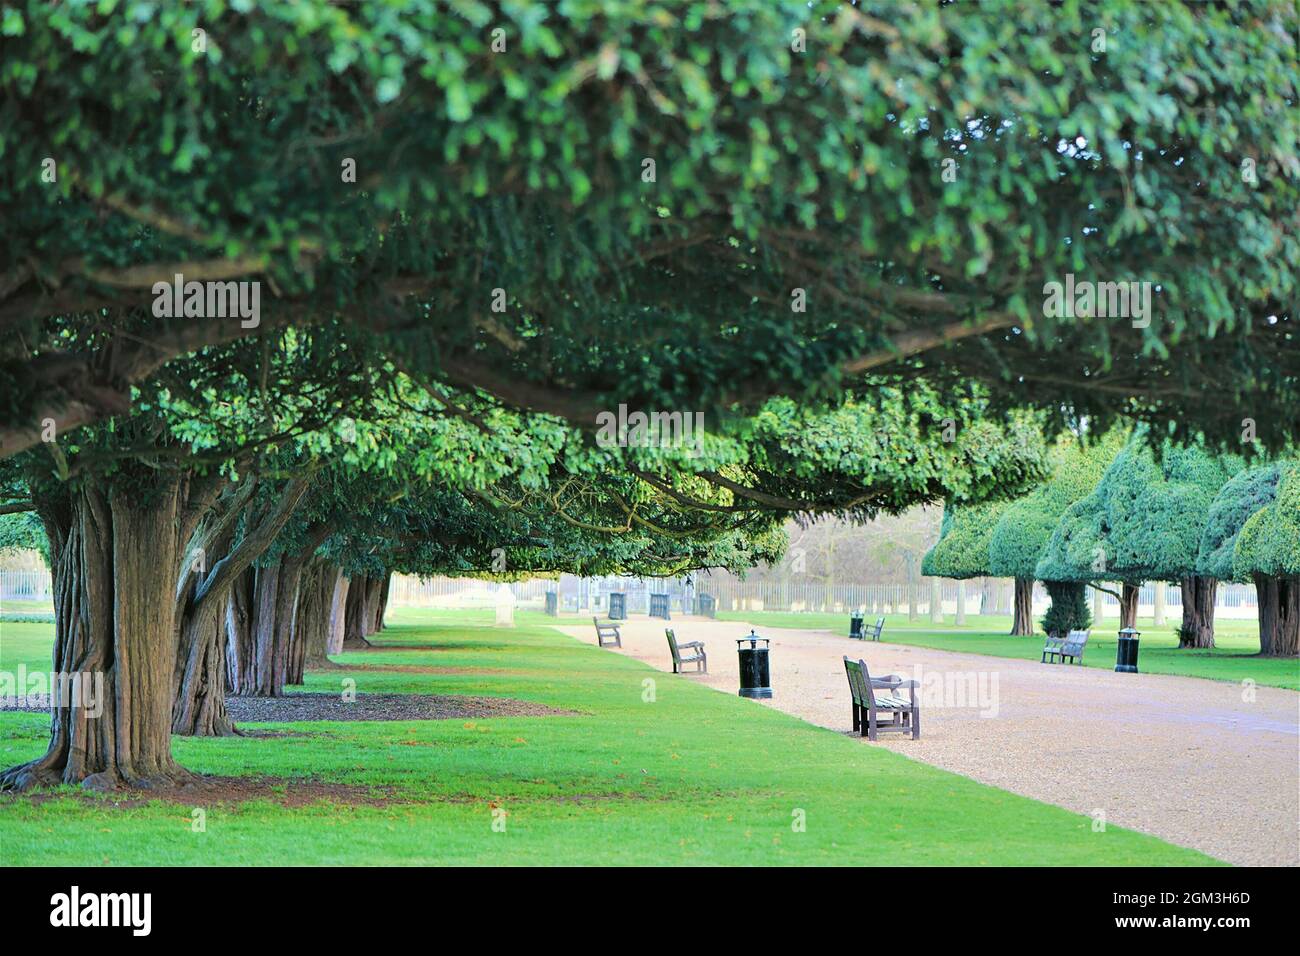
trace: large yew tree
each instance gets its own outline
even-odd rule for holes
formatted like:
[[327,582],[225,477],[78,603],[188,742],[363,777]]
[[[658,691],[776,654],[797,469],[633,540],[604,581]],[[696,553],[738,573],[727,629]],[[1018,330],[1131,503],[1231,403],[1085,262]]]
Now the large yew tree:
[[[954,383],[959,373],[991,385],[998,402],[1067,406],[1098,421],[1118,411],[1227,437],[1250,415],[1266,442],[1294,432],[1300,409],[1294,314],[1300,181],[1295,5],[1277,0],[1222,5],[1083,0],[1006,11],[984,4],[775,0],[484,5],[299,2],[52,4],[31,0],[6,7],[0,30],[0,440],[6,455],[38,443],[48,418],[59,433],[127,410],[132,388],[176,355],[258,332],[238,321],[153,316],[156,282],[259,280],[262,328],[339,321],[373,335],[408,372],[487,389],[521,406],[552,411],[585,427],[617,404],[723,415],[772,393],[823,396],[867,374]],[[1151,315],[1116,317],[1082,301],[1056,314],[1044,284],[1151,282]],[[94,331],[69,340],[68,322]]]

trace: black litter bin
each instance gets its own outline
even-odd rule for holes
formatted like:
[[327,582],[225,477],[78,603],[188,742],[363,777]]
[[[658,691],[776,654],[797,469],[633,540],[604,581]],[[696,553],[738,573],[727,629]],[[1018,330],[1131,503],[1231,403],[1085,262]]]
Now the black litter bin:
[[612,620],[621,620],[626,619],[626,594],[615,592],[609,594],[609,600],[608,617]]
[[697,594],[696,599],[696,614],[710,618],[715,618],[716,614],[716,603],[715,599],[712,595],[704,594]]
[[558,616],[558,596],[557,592],[549,591],[545,595],[545,613],[549,616],[553,617]]
[[1117,650],[1116,672],[1138,673],[1139,631],[1131,627],[1120,629]]
[[863,626],[864,622],[864,618],[862,614],[852,614],[850,621],[850,630],[849,637],[853,639],[864,639]]
[[770,641],[751,632],[746,638],[737,639],[740,671],[739,696],[756,699],[767,699],[773,697],[770,685],[769,652]]

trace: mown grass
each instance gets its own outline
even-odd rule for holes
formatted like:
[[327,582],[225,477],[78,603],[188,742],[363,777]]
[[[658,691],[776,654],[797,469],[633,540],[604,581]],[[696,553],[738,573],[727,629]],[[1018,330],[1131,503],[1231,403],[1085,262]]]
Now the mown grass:
[[[259,725],[305,736],[173,740],[175,753],[184,766],[208,774],[283,779],[291,793],[297,779],[351,785],[387,799],[378,807],[339,799],[299,808],[281,807],[270,789],[265,800],[206,807],[206,831],[193,832],[193,807],[156,801],[132,807],[109,806],[110,798],[63,791],[39,803],[28,797],[0,797],[0,864],[379,864],[865,864],[881,861],[916,864],[1173,865],[1214,863],[1200,853],[1113,826],[1096,833],[1087,817],[983,785],[781,713],[573,640],[541,624],[525,623],[511,631],[490,627],[490,612],[459,614],[397,611],[379,649],[344,655],[341,669],[308,675],[307,690],[336,693],[351,679],[358,690],[511,696],[577,712],[574,716],[442,721]],[[38,756],[46,745],[47,717],[0,713],[0,765]],[[31,637],[3,625],[4,666],[29,653]],[[359,663],[444,668],[440,673],[347,669]],[[493,830],[494,812],[505,810],[505,832]]]
[[[1208,650],[1180,649],[1171,623],[1156,629],[1153,620],[1139,618],[1140,643],[1139,670],[1148,673],[1177,675],[1236,682],[1251,680],[1260,685],[1300,690],[1300,662],[1293,658],[1260,658],[1257,621],[1221,618],[1215,623],[1216,647]],[[1040,660],[1043,637],[1010,637],[1010,616],[968,615],[965,627],[957,628],[949,615],[946,624],[933,624],[921,618],[909,623],[906,614],[887,615],[882,641],[999,657]],[[757,627],[826,630],[848,637],[848,614],[751,611],[718,612],[719,619],[747,622]],[[1084,666],[1113,669],[1116,657],[1118,621],[1108,618],[1102,627],[1094,627],[1085,653]],[[875,617],[869,614],[867,624],[873,624]]]

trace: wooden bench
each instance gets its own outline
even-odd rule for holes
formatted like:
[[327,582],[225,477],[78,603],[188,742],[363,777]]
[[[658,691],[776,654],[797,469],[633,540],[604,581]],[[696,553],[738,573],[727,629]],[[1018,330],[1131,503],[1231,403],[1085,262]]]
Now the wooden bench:
[[621,638],[618,624],[608,621],[603,623],[597,618],[593,616],[593,620],[597,633],[598,645],[602,647],[607,646],[621,647]]
[[[703,643],[698,641],[682,643],[678,643],[673,629],[664,629],[673,661],[673,674],[682,673],[682,664],[697,663],[696,673],[707,673],[707,659]],[[683,656],[682,651],[694,651],[694,653]]]
[[1040,661],[1046,663],[1064,663],[1067,657],[1073,663],[1082,664],[1082,659],[1090,631],[1080,630],[1071,630],[1065,638],[1048,636],[1045,641]]
[[875,623],[868,633],[871,640],[876,641],[880,640],[881,635],[885,621],[885,618],[882,616],[877,618]]
[[[913,739],[918,739],[920,732],[920,709],[916,694],[919,683],[914,680],[905,680],[898,675],[888,675],[883,678],[870,678],[865,660],[853,661],[846,656],[843,658],[852,697],[853,729],[872,740],[877,739],[878,732],[911,732]],[[905,688],[909,692],[906,700],[895,692]],[[890,715],[888,723],[880,723],[880,714]]]

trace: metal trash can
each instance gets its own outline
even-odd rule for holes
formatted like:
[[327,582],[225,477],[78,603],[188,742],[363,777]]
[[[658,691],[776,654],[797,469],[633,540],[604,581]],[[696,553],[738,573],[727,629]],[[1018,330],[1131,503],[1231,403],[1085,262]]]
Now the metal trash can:
[[548,591],[545,595],[545,611],[546,615],[554,617],[558,616],[558,593],[553,591]]
[[626,619],[626,597],[625,593],[613,592],[608,595],[609,599],[608,617],[612,620],[622,620]]
[[854,639],[864,639],[863,625],[864,623],[864,616],[860,613],[851,614],[849,638]]
[[1131,627],[1120,629],[1118,640],[1115,672],[1138,673],[1139,631]]
[[670,620],[670,599],[668,594],[658,594],[650,593],[649,617]]
[[[767,699],[773,697],[770,682],[769,655],[770,641],[757,635],[751,629],[751,633],[747,638],[737,639],[740,671],[740,681],[739,696],[756,699]],[[763,646],[758,646],[761,641]]]

